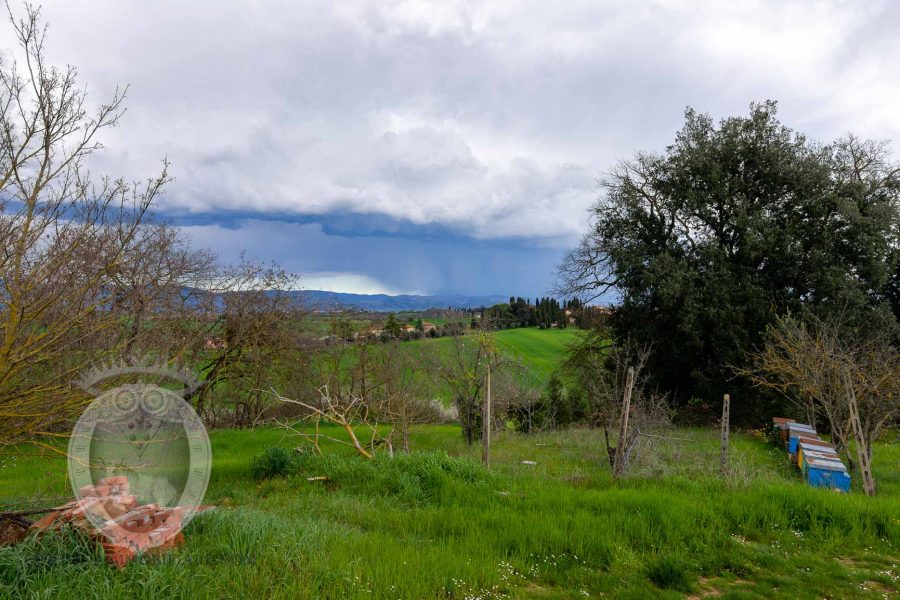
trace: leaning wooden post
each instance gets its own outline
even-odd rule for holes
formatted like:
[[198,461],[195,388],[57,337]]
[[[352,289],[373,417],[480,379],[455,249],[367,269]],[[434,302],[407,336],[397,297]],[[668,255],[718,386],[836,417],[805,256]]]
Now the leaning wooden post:
[[875,482],[872,474],[870,462],[860,421],[856,399],[849,368],[845,365],[842,370],[843,377],[849,412],[850,421],[854,436],[856,445],[858,459],[865,493],[870,496],[875,495]]
[[490,363],[488,363],[486,373],[486,390],[485,399],[483,405],[483,420],[482,427],[483,431],[482,450],[482,460],[485,467],[490,468],[490,462],[491,426],[491,372]]
[[723,404],[721,424],[720,470],[722,477],[727,475],[728,469],[729,455],[730,413],[730,394],[724,394],[723,399]]
[[630,411],[630,405],[634,380],[634,367],[628,367],[620,423],[619,437],[618,437],[614,463],[613,474],[616,477],[623,475],[626,467],[625,460],[626,444],[628,429],[628,422]]

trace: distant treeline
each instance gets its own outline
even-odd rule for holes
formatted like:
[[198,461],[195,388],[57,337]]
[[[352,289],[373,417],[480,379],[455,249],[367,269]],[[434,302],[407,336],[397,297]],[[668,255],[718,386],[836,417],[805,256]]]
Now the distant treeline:
[[596,316],[597,312],[596,307],[588,307],[582,302],[576,298],[565,300],[561,303],[555,298],[548,297],[536,298],[532,300],[520,297],[510,297],[509,302],[481,308],[480,313],[490,320],[499,329],[526,327],[533,327],[548,328],[555,327],[564,328],[570,325],[585,327],[589,325],[590,320]]
[[[543,329],[573,326],[586,329],[596,325],[610,312],[608,308],[586,305],[578,299],[560,300],[547,297],[531,300],[520,297],[510,297],[510,302],[472,309],[431,309],[425,312],[400,315],[389,312],[385,320],[373,319],[365,327],[354,326],[350,320],[339,316],[331,319],[327,339],[350,341],[363,337],[377,339],[383,342],[407,341],[428,338],[461,336],[467,329],[475,329],[483,327],[494,330],[530,327],[538,327]],[[423,315],[430,315],[433,320],[423,319]]]

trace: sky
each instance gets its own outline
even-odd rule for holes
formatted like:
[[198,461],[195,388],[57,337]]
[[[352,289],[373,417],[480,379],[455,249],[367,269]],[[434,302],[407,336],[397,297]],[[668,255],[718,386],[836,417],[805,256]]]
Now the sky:
[[[851,131],[863,137],[900,140],[900,3],[887,1],[627,2],[584,1],[480,2],[235,1],[47,0],[42,13],[50,27],[47,51],[53,63],[77,65],[91,101],[102,102],[119,85],[128,84],[127,112],[120,126],[104,133],[105,150],[92,161],[92,170],[133,178],[151,177],[168,157],[175,178],[161,198],[156,212],[182,227],[195,245],[212,249],[231,262],[242,254],[276,262],[300,275],[303,288],[363,293],[543,295],[553,287],[556,264],[588,227],[590,206],[601,192],[598,182],[619,161],[639,151],[663,151],[681,125],[687,105],[718,118],[747,112],[750,102],[777,99],[783,123],[825,142]],[[14,44],[8,28],[0,29],[0,54],[9,55]]]

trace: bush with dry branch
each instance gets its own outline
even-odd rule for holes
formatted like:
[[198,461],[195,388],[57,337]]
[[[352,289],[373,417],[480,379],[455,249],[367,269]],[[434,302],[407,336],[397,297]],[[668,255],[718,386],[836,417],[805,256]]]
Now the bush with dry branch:
[[112,305],[118,285],[116,279],[138,246],[147,210],[169,179],[165,164],[160,174],[140,185],[117,179],[92,177],[85,166],[87,159],[101,148],[97,135],[118,122],[124,110],[124,91],[116,90],[107,102],[91,111],[74,66],[60,70],[47,63],[45,52],[46,27],[41,23],[38,10],[28,5],[21,19],[8,12],[18,47],[18,60],[0,62],[0,248],[0,357],[0,443],[9,444],[59,433],[59,426],[87,399],[69,383],[91,361],[107,356],[113,349],[123,317]]

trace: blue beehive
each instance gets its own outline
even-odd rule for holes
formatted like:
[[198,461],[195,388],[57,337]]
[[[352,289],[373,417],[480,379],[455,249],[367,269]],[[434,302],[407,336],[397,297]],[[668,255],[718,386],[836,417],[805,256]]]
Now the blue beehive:
[[789,433],[788,444],[788,452],[793,455],[797,453],[799,437],[816,437],[816,431],[810,424],[790,423],[788,426]]
[[839,456],[834,449],[826,447],[818,446],[800,442],[798,453],[798,465],[805,476],[808,466],[807,461],[811,459],[817,459],[840,460]]
[[850,490],[851,479],[844,464],[838,458],[816,457],[809,456],[805,461],[805,474],[807,482],[814,487],[822,487],[847,492]]

